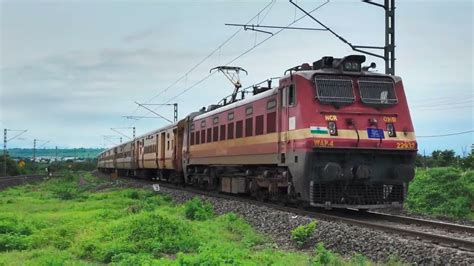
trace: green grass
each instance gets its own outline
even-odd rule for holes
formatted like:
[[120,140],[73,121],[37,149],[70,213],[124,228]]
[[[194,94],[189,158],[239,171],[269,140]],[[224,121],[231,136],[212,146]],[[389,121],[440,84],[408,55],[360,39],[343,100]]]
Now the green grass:
[[361,256],[356,256],[351,259],[345,259],[326,250],[322,245],[318,245],[314,252],[286,251],[276,250],[270,240],[255,231],[250,225],[233,213],[217,216],[213,212],[212,205],[196,199],[182,205],[176,205],[167,197],[147,190],[126,188],[116,182],[95,179],[89,174],[79,174],[53,179],[37,185],[27,185],[8,189],[0,192],[0,265],[100,265],[107,263],[122,265],[289,265],[322,265],[326,263],[341,265],[353,264],[362,265],[371,263]]
[[415,178],[410,184],[407,200],[405,205],[408,211],[415,213],[431,215],[437,217],[446,217],[467,219],[474,220],[474,214],[471,208],[474,207],[474,171],[470,170],[464,171],[459,169],[448,167],[442,168],[434,168],[426,170],[418,169]]

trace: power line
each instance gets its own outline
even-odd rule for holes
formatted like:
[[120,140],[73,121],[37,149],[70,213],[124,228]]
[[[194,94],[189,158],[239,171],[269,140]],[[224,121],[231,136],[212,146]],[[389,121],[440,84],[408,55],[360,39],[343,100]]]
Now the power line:
[[[219,51],[239,33],[243,30],[242,29],[238,29],[238,30],[225,40],[218,46],[213,51],[192,67],[184,74],[167,87],[163,90],[159,92],[144,102],[148,103],[152,101],[162,94],[164,93],[181,81],[186,78],[193,71],[217,52]],[[275,0],[272,0],[264,7],[254,16],[246,23],[249,23],[259,16],[262,12],[270,6],[274,4]],[[132,115],[136,113],[136,111],[140,109],[141,108],[137,107],[132,114]]]
[[[242,53],[227,63],[226,66],[234,62],[243,56],[244,56],[262,44],[280,33],[284,30],[307,16],[306,14],[305,14],[287,25],[286,27],[283,27],[272,35],[269,36],[253,46]],[[191,86],[183,90],[176,95],[166,101],[165,103],[168,103],[175,99],[196,86],[204,81],[210,77],[217,72],[212,72],[206,76],[202,79],[195,83]],[[327,1],[323,3],[315,8],[309,11],[308,14],[310,14],[316,11],[328,3],[329,3],[329,0],[327,0]]]
[[444,134],[434,135],[418,136],[416,137],[419,138],[427,138],[444,137],[458,135],[468,134],[469,133],[473,133],[474,131],[474,130],[469,130],[467,131],[459,132]]

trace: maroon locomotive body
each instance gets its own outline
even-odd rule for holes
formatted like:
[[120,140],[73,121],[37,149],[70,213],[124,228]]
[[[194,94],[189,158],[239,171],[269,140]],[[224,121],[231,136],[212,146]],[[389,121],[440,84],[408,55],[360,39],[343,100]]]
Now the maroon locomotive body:
[[[414,177],[414,163],[417,145],[402,82],[399,77],[374,73],[362,68],[364,56],[349,56],[342,59],[326,57],[310,65],[306,64],[288,70],[275,87],[254,87],[251,92],[253,96],[239,99],[224,105],[211,105],[207,110],[191,114],[177,123],[137,138],[128,146],[132,149],[129,168],[114,161],[114,155],[123,158],[115,147],[99,155],[99,168],[110,171],[114,170],[130,174],[155,177],[217,190],[228,193],[246,193],[258,198],[279,201],[293,201],[309,205],[330,208],[357,208],[361,209],[398,206],[403,203],[409,182]],[[149,144],[157,147],[148,149],[147,158],[156,163],[146,167],[144,150]],[[172,132],[171,145],[167,137],[166,132]],[[169,165],[158,163],[169,159]]]

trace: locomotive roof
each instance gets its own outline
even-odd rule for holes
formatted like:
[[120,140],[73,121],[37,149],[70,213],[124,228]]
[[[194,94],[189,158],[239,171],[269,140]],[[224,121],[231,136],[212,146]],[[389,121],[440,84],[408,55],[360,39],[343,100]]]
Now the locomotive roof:
[[340,75],[357,76],[378,77],[388,77],[393,79],[395,83],[397,83],[402,80],[399,76],[395,76],[386,74],[378,73],[369,71],[353,72],[346,72],[336,69],[326,68],[328,69],[310,70],[302,70],[294,72],[291,74],[287,74],[280,79],[286,79],[290,77],[292,75],[298,75],[303,77],[306,79],[311,80],[315,74],[331,74]]
[[268,90],[241,100],[235,102],[213,110],[199,115],[193,118],[193,121],[205,118],[231,109],[236,108],[240,106],[245,105],[258,100],[261,99],[265,98],[277,93],[277,87]]

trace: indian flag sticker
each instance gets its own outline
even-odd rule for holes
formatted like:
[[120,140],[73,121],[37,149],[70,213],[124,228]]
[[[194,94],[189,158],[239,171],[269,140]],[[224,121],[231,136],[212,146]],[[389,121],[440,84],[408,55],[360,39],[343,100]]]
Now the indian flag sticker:
[[329,134],[328,128],[326,127],[311,126],[310,129],[311,134]]

